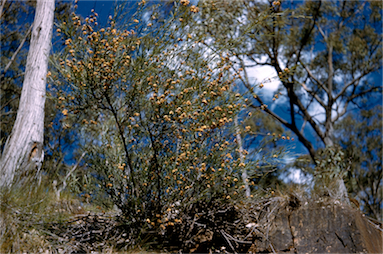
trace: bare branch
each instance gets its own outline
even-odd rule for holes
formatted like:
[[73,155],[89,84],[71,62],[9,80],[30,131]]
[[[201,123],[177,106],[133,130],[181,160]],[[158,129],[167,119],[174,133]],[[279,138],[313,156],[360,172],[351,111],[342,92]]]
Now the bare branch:
[[328,69],[328,73],[327,88],[329,92],[327,93],[328,97],[328,101],[329,105],[332,103],[332,99],[333,83],[334,72],[333,61],[333,46],[330,41],[328,48],[328,57],[327,61],[329,70]]
[[303,132],[307,122],[307,120],[305,119],[301,127],[301,130],[299,131]]
[[340,92],[335,96],[334,100],[336,100],[343,95],[344,95],[344,94],[349,87],[358,82],[365,76],[369,73],[363,72],[364,73],[359,76],[359,77],[354,79],[344,86]]
[[[254,95],[253,89],[249,83],[249,81],[246,69],[242,67],[245,65],[244,64],[243,59],[241,59],[238,55],[237,58],[240,62],[241,66],[244,70],[245,81],[242,77],[240,78],[242,82],[247,89],[253,96],[261,105],[265,105],[261,98],[255,94]],[[271,115],[274,118],[281,123],[287,126],[287,125],[291,125],[288,122],[277,115],[266,107],[264,107],[264,111]],[[260,108],[260,106],[255,106],[254,104],[250,104],[251,107],[256,108]]]
[[324,89],[327,94],[329,94],[329,92],[327,88],[325,87],[323,83],[318,80],[307,66],[301,61],[300,62],[303,67],[304,67],[311,79],[312,79],[323,89]]
[[346,21],[348,19],[354,18],[356,15],[364,10],[364,7],[366,3],[365,1],[355,12],[351,12],[348,16],[343,18],[341,22],[339,22],[338,29],[340,29],[343,25],[344,21]]
[[295,93],[292,93],[293,98],[289,98],[294,100],[294,104],[298,106],[298,107],[304,115],[304,117],[310,124],[318,135],[322,140],[324,139],[324,135],[323,133],[316,122],[314,121],[313,117],[309,114],[307,110],[299,99]]
[[18,112],[16,111],[9,111],[5,113],[0,113],[0,116],[4,116],[8,115],[15,114]]
[[11,99],[3,105],[1,106],[0,111],[2,110],[9,104],[13,101],[17,99],[17,97]]
[[[10,60],[4,69],[3,72],[2,76],[4,76],[6,72],[7,72],[10,67],[12,63],[15,59],[17,55],[23,46],[23,44],[24,44],[32,29],[33,25],[33,23],[28,30],[26,34],[21,42],[19,46],[12,56]],[[5,0],[4,1],[5,3]]]
[[304,89],[306,91],[313,96],[318,103],[323,107],[325,107],[326,106],[324,102],[323,103],[323,99],[322,101],[317,94],[307,87],[304,83],[300,83],[300,84]]
[[372,87],[372,88],[365,90],[357,94],[355,94],[349,97],[345,103],[342,110],[337,116],[332,119],[332,122],[334,122],[338,120],[341,117],[347,112],[347,108],[350,101],[351,102],[356,98],[360,97],[375,90],[376,89],[380,88],[381,91],[383,87]]
[[[324,135],[318,125],[300,100],[294,91],[294,90],[291,89],[291,85],[289,83],[283,82],[282,83],[283,85],[289,93],[288,96],[290,100],[291,100],[293,104],[298,106],[299,110],[303,113],[304,117],[308,121],[322,141],[324,141]],[[278,73],[283,72],[280,66],[279,65],[277,61],[274,66],[274,67],[277,72]],[[299,131],[296,126],[293,122],[289,128],[290,128],[291,130],[296,129],[298,133]],[[303,136],[301,140],[305,139]],[[315,158],[312,155],[313,159]]]
[[343,108],[341,112],[337,114],[337,116],[332,119],[333,124],[335,122],[347,112],[347,106],[348,108],[349,101],[346,101]]
[[[257,109],[261,108],[268,114],[276,120],[294,132],[297,136],[300,142],[306,147],[309,152],[311,157],[315,164],[315,150],[312,145],[310,141],[305,138],[301,131],[294,125],[288,122],[273,112],[273,111],[269,110],[263,102],[261,98],[255,94],[254,93],[252,88],[248,82],[246,71],[245,72],[245,76],[246,80],[245,81],[242,77],[240,78],[244,85],[253,96],[262,106],[256,106],[253,104],[249,102],[248,105],[253,108]],[[309,121],[313,128],[320,131],[320,129],[312,118],[304,108],[298,99],[300,107],[300,108],[303,107],[303,111],[301,111],[306,113],[305,116],[309,115]],[[317,134],[322,138],[323,134],[321,132]],[[306,121],[306,119],[308,117],[304,117]],[[243,59],[239,59],[240,61]],[[242,63],[243,65],[243,60]]]
[[2,0],[0,8],[0,20],[1,20],[3,9],[5,5],[6,1],[7,0]]
[[256,64],[254,65],[268,66],[272,66],[272,64],[268,62],[267,61],[263,63],[256,60],[255,59],[254,57],[250,55],[250,56],[248,55],[247,57],[252,61]]
[[318,23],[318,29],[321,34],[326,42],[327,42],[328,38],[325,34],[323,30],[322,29]]
[[[319,1],[315,8],[315,11],[313,17],[313,21],[309,29],[303,29],[306,31],[300,41],[301,42],[298,50],[294,48],[295,50],[294,54],[296,55],[295,65],[297,65],[300,60],[302,52],[304,48],[307,44],[309,41],[310,34],[311,34],[315,27],[319,16],[320,16],[320,12],[319,11],[321,7],[322,2],[320,1]],[[286,66],[288,69],[290,61],[291,60],[293,60],[292,55],[292,53],[288,59]]]
[[78,166],[82,159],[85,155],[86,153],[84,152],[81,156],[79,160],[78,161],[68,173],[63,180],[63,184],[62,187],[57,190],[56,191],[56,195],[58,200],[60,197],[60,195],[61,191],[65,190],[66,186],[67,186],[67,182],[66,182],[69,177]]
[[[290,91],[288,96],[292,103],[293,104],[298,106],[299,110],[303,113],[304,117],[308,121],[322,141],[324,141],[325,136],[315,121],[293,90],[291,90],[290,86],[287,82],[282,82],[283,86],[285,87],[287,91]],[[286,122],[281,122],[279,117],[279,119],[275,118],[279,121],[292,131],[298,136],[300,141],[304,144],[307,149],[309,150],[310,154],[314,161],[315,156],[315,152],[313,149],[311,142],[308,141],[299,130],[295,124],[293,117],[292,120],[293,121],[291,124]],[[274,62],[273,66],[275,69],[277,73],[283,72],[276,58],[272,58]],[[267,109],[264,110],[269,113],[270,111]],[[258,98],[257,96],[257,101],[262,101]],[[271,114],[274,115],[276,114]]]
[[362,96],[366,94],[374,91],[375,90],[379,90],[381,91],[383,87],[383,86],[379,86],[381,87],[372,87],[369,89],[363,91],[357,94],[355,94],[349,97],[348,101],[350,101],[354,100],[354,99]]

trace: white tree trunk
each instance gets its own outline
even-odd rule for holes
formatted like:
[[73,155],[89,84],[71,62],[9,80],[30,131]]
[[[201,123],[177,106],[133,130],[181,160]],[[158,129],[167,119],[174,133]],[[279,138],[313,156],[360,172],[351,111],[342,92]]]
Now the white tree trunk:
[[[234,122],[235,124],[236,133],[236,137],[238,145],[239,150],[240,162],[243,163],[244,163],[244,157],[243,152],[242,141],[239,127],[238,122],[238,116],[235,116]],[[245,191],[246,197],[250,197],[251,191],[250,193],[250,188],[248,182],[248,177],[246,169],[244,168],[242,172],[242,179],[245,187]]]
[[8,138],[1,158],[0,183],[0,187],[6,186],[10,186],[14,180],[15,174],[24,173],[31,170],[36,170],[36,175],[40,169],[44,157],[43,148],[44,116],[44,108],[46,92],[46,77],[48,65],[48,61],[51,45],[51,40],[55,5],[54,0],[37,0],[35,16],[28,55],[22,91],[19,106],[15,123],[11,134]]

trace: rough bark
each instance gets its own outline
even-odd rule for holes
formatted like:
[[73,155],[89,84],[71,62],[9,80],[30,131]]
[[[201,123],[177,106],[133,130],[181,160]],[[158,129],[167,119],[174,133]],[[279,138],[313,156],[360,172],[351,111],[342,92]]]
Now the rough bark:
[[28,54],[24,79],[20,102],[15,123],[11,134],[8,138],[1,158],[0,187],[9,186],[12,184],[16,173],[21,175],[29,171],[37,174],[41,167],[44,158],[43,145],[44,117],[44,108],[46,92],[46,77],[48,65],[48,59],[51,46],[51,41],[55,3],[54,0],[37,0],[35,18],[32,33],[30,47]]

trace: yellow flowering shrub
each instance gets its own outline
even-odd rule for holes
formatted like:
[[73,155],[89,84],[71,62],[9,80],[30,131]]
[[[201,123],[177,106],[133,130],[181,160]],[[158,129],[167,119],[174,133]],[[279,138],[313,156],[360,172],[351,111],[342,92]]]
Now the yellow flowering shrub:
[[68,121],[72,120],[81,126],[82,147],[87,151],[86,160],[91,176],[99,188],[98,193],[105,192],[127,217],[145,227],[163,229],[171,225],[182,223],[182,218],[175,216],[170,220],[166,217],[175,202],[186,204],[215,199],[227,200],[244,195],[241,178],[242,169],[250,166],[239,160],[233,127],[233,119],[243,106],[240,97],[231,92],[231,88],[236,79],[230,71],[229,56],[217,56],[210,53],[203,43],[192,37],[187,28],[182,22],[199,10],[196,6],[188,7],[189,1],[182,1],[178,11],[168,22],[161,22],[154,19],[150,20],[150,26],[145,25],[142,17],[132,16],[130,29],[121,29],[112,18],[105,27],[98,26],[96,12],[83,20],[77,14],[72,15],[73,26],[66,25],[59,28],[65,45],[65,57],[56,61],[58,76],[66,81],[55,84],[61,90],[63,113]]

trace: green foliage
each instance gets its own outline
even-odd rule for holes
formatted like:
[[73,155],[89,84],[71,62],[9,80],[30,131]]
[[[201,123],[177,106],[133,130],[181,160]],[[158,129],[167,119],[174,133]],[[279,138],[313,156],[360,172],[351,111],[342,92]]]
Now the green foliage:
[[346,157],[351,159],[350,169],[346,176],[346,183],[351,195],[358,199],[364,212],[368,215],[376,219],[381,220],[382,216],[381,212],[382,204],[382,115],[382,108],[380,105],[368,110],[361,110],[360,115],[351,115],[344,118],[336,127],[340,134],[339,139],[341,144],[344,149]]
[[343,180],[345,175],[350,169],[350,160],[344,157],[344,153],[340,147],[336,146],[330,146],[332,147],[327,147],[319,152],[317,158],[314,176],[314,187],[311,196],[315,199],[324,200],[322,199],[328,197],[332,200],[336,200],[341,202],[345,204],[349,204],[349,198],[347,190]]
[[338,147],[327,147],[319,152],[317,157],[315,173],[315,183],[318,188],[328,188],[332,183],[338,179],[343,179],[348,169],[348,165],[346,160],[345,162],[344,152]]

